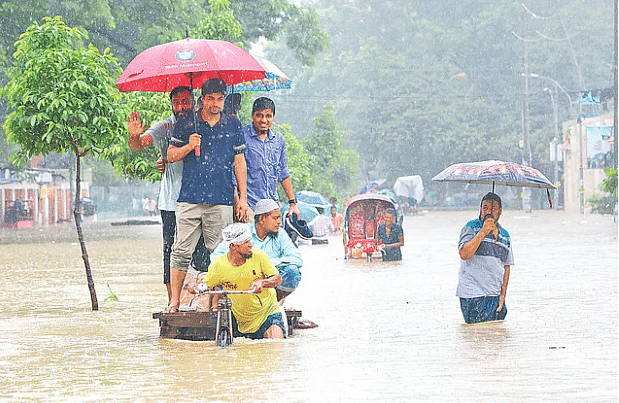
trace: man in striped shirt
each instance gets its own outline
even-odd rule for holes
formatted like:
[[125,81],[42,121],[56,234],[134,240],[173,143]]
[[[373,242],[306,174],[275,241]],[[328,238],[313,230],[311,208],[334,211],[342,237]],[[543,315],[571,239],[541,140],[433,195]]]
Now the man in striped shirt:
[[461,262],[457,292],[465,322],[469,324],[504,319],[507,313],[505,301],[511,266],[514,263],[510,235],[498,222],[502,211],[502,203],[500,197],[494,193],[488,193],[482,199],[479,218],[468,222],[462,229],[458,246]]

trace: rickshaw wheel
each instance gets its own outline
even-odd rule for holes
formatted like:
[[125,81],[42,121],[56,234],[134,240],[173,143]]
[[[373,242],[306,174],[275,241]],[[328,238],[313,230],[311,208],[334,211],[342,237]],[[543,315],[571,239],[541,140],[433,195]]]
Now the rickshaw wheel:
[[218,341],[218,345],[222,348],[224,348],[228,345],[231,344],[230,340],[229,329],[225,327],[222,327],[219,331],[219,332],[217,336]]

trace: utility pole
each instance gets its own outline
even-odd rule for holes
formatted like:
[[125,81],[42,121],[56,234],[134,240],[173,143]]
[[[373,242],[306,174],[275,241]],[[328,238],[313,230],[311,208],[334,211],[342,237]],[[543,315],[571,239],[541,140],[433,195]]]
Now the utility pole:
[[[558,82],[555,86],[554,94],[552,89],[548,88],[544,88],[545,92],[547,90],[550,95],[553,108],[554,125],[555,131],[555,135],[551,143],[552,147],[552,151],[551,155],[554,162],[554,175],[553,179],[555,186],[559,180],[559,168],[558,164],[559,160],[559,153],[558,146],[560,143],[561,134],[560,132],[558,116],[558,103],[555,95],[558,91]],[[558,203],[558,187],[554,192],[555,199]]]
[[619,58],[618,49],[619,44],[618,39],[618,15],[619,11],[618,6],[618,0],[615,0],[614,17],[614,64],[613,68],[614,74],[614,88],[615,92],[614,97],[614,108],[613,131],[614,142],[613,151],[613,166],[617,169],[618,159],[618,122],[618,110],[619,106],[617,93],[618,89],[618,56]]
[[[529,68],[528,49],[527,32],[528,26],[527,22],[528,18],[526,14],[523,14],[523,43],[524,47],[523,58],[523,67],[524,69],[523,84],[524,89],[523,94],[523,140],[522,161],[524,166],[532,166],[532,156],[529,136],[530,138],[529,95]],[[531,212],[530,192],[530,188],[522,188],[523,198],[523,210],[526,212]]]

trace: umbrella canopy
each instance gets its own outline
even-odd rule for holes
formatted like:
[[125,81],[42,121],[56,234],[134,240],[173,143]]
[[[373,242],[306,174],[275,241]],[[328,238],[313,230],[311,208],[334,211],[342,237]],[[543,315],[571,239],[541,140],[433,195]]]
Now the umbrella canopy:
[[417,175],[410,176],[402,177],[397,178],[393,188],[395,195],[409,198],[413,198],[419,202],[423,199],[424,195],[424,191],[423,182],[421,176]]
[[236,92],[261,91],[267,91],[283,89],[291,89],[292,80],[285,75],[277,66],[268,60],[260,56],[250,53],[264,69],[266,74],[265,78],[247,81],[233,86],[233,91]]
[[396,208],[395,202],[389,197],[384,195],[378,194],[361,194],[354,196],[346,201],[343,206],[346,210],[351,204],[361,201],[365,202],[372,201],[384,202],[392,208]]
[[541,173],[537,169],[509,162],[492,160],[486,161],[454,164],[444,170],[431,180],[443,182],[445,181],[469,183],[492,183],[493,189],[495,184],[508,186],[529,187],[535,187],[551,189],[557,188]]
[[373,192],[377,192],[380,187],[386,182],[386,179],[377,179],[370,182],[363,188],[361,190],[359,193],[360,194],[368,193]]
[[315,207],[326,207],[330,205],[328,199],[324,196],[317,192],[311,191],[300,191],[295,193],[295,197],[300,201],[304,202]]
[[254,79],[260,79],[265,77],[265,70],[250,54],[236,45],[226,41],[187,38],[182,40],[155,46],[145,50],[133,59],[121,75],[116,84],[120,91],[137,91],[168,92],[179,86],[187,86],[193,89],[200,88],[205,81],[212,78],[219,78],[231,85]]
[[[312,206],[305,202],[299,201],[297,207],[301,214],[301,219],[309,223],[312,220],[319,215],[319,214],[316,208]],[[289,210],[289,205],[285,204],[280,210],[282,214]]]

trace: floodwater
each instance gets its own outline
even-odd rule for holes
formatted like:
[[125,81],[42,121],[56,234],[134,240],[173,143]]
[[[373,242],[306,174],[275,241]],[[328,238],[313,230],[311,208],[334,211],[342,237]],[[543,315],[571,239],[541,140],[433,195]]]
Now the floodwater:
[[[253,341],[237,338],[232,346],[222,350],[212,343],[159,339],[158,322],[151,315],[165,306],[165,292],[161,279],[159,226],[112,227],[104,223],[86,225],[86,237],[101,310],[92,313],[79,246],[70,236],[73,226],[29,233],[40,243],[29,243],[29,237],[2,230],[2,243],[13,238],[17,243],[0,245],[0,268],[4,282],[0,296],[0,402],[360,402],[609,402],[618,400],[618,293],[617,226],[609,216],[583,216],[551,211],[505,211],[500,221],[512,234],[516,264],[512,268],[507,300],[509,312],[504,322],[464,326],[455,292],[459,260],[456,249],[460,228],[477,213],[473,211],[431,212],[405,219],[404,261],[391,263],[344,260],[340,239],[334,236],[328,245],[301,245],[305,263],[302,283],[285,305],[303,311],[303,317],[318,322],[319,328],[302,330],[284,341]],[[110,294],[107,283],[120,300],[103,301]]]

